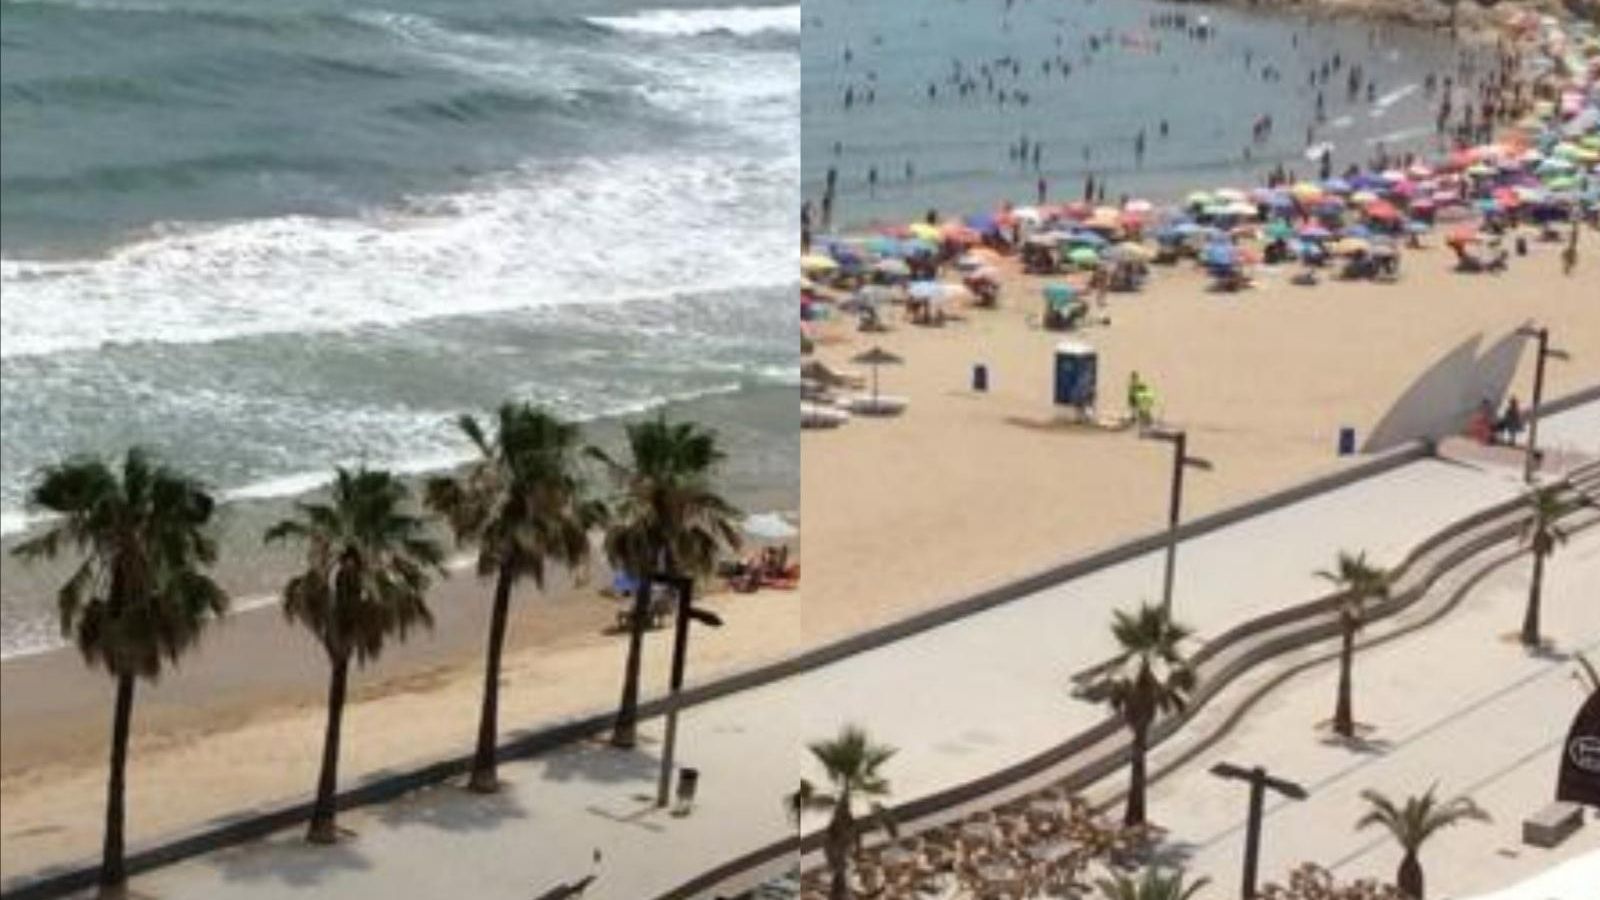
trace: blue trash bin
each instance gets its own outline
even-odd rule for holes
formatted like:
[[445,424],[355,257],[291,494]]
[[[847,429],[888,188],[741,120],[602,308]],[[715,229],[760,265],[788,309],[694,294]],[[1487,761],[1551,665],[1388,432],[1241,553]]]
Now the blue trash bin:
[[988,388],[988,370],[986,364],[974,364],[972,375],[972,389],[976,392],[986,392]]
[[1356,437],[1354,428],[1350,427],[1341,427],[1338,436],[1338,455],[1343,456],[1353,455],[1356,451]]

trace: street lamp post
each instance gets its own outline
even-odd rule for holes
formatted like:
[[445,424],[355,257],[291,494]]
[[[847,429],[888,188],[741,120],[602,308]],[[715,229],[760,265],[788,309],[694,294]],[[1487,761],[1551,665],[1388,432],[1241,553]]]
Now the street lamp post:
[[651,579],[651,583],[664,583],[672,588],[677,597],[674,643],[661,765],[658,778],[657,807],[666,807],[669,802],[671,777],[674,761],[678,714],[675,702],[682,686],[685,671],[689,626],[691,619],[712,627],[720,627],[723,621],[714,613],[693,607],[692,598],[693,580],[686,577],[671,575],[658,575]]
[[1241,892],[1242,900],[1253,900],[1256,894],[1260,839],[1265,793],[1267,787],[1296,800],[1305,800],[1309,793],[1298,784],[1270,776],[1262,766],[1256,766],[1249,769],[1223,762],[1212,767],[1211,773],[1225,779],[1246,781],[1250,786],[1249,809],[1247,823]]
[[1171,443],[1174,448],[1168,522],[1168,539],[1166,544],[1164,580],[1162,599],[1163,610],[1170,615],[1172,607],[1175,573],[1175,562],[1177,547],[1177,530],[1180,518],[1184,472],[1186,466],[1210,471],[1214,466],[1207,460],[1187,454],[1187,431],[1156,428],[1149,428],[1140,433],[1142,437]]
[[1535,339],[1537,343],[1533,392],[1528,415],[1528,439],[1525,456],[1524,471],[1524,482],[1531,485],[1538,467],[1539,452],[1537,448],[1537,425],[1540,417],[1544,382],[1545,363],[1547,358],[1569,359],[1567,352],[1549,347],[1549,328],[1527,325],[1516,330],[1518,335]]

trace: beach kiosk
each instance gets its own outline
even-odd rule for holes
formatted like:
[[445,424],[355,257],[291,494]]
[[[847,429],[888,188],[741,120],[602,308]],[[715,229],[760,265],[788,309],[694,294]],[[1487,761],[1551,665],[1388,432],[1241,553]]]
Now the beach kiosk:
[[1095,401],[1098,361],[1095,349],[1086,344],[1075,341],[1064,341],[1057,344],[1054,353],[1053,401],[1056,406],[1072,408],[1080,417],[1091,417]]

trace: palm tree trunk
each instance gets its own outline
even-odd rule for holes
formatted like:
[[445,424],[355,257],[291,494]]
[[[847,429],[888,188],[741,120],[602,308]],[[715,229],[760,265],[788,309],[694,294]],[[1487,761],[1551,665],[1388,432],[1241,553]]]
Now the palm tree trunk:
[[830,877],[829,900],[852,900],[848,882],[848,866],[847,862],[848,854],[846,850],[833,847],[830,841],[829,850],[827,854],[830,871]]
[[1347,626],[1343,629],[1340,662],[1340,668],[1336,706],[1333,726],[1336,733],[1347,738],[1354,736],[1354,723],[1352,707],[1352,681],[1354,629]]
[[102,861],[99,877],[100,897],[122,896],[126,880],[124,857],[125,790],[125,771],[135,687],[135,676],[128,674],[118,676],[115,702]]
[[1146,818],[1146,772],[1147,726],[1134,726],[1132,730],[1132,739],[1130,749],[1130,779],[1124,820],[1124,824],[1129,827],[1144,825]]
[[1544,554],[1535,551],[1533,555],[1533,570],[1526,609],[1520,637],[1521,643],[1528,647],[1537,647],[1540,642],[1540,608],[1544,562]]
[[335,800],[343,707],[345,703],[349,660],[345,657],[334,659],[331,667],[324,749],[317,789],[307,836],[308,842],[324,844],[334,843],[337,839],[335,820]]
[[631,619],[629,623],[629,645],[625,668],[625,675],[621,698],[611,737],[612,746],[629,750],[636,745],[637,713],[643,638],[649,612],[651,584],[647,576],[637,576],[640,580],[634,599]]
[[829,900],[851,900],[848,878],[850,852],[852,847],[856,843],[853,818],[851,814],[849,794],[848,789],[841,794],[827,828],[824,847],[826,860],[830,871]]
[[481,793],[493,793],[498,789],[497,766],[498,718],[497,714],[503,644],[507,627],[509,601],[513,582],[513,571],[508,563],[502,566],[498,574],[493,603],[486,659],[485,678],[477,742],[472,769],[468,785],[470,790]]
[[1396,884],[1401,893],[1415,900],[1424,900],[1424,874],[1415,850],[1407,851],[1399,867]]

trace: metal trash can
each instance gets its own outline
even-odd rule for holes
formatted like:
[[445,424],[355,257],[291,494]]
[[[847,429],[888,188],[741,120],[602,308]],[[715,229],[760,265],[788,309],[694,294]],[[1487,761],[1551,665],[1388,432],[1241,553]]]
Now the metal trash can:
[[680,767],[679,772],[676,797],[677,802],[673,814],[677,816],[687,816],[691,810],[696,795],[699,775],[697,768],[687,767]]

